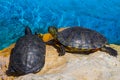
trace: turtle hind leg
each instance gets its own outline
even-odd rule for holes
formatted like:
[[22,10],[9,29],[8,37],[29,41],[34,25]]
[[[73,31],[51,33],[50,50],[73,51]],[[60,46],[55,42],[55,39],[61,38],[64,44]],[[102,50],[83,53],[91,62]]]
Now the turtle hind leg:
[[15,77],[22,75],[23,75],[23,74],[19,72],[19,73],[11,66],[7,68],[9,69],[6,71],[7,76],[17,76]]
[[115,50],[110,47],[107,47],[105,46],[101,48],[101,51],[106,52],[115,57],[117,57],[118,54],[116,50]]
[[7,71],[6,72],[7,75],[10,76],[15,74],[17,72],[11,67],[13,66],[9,66]]

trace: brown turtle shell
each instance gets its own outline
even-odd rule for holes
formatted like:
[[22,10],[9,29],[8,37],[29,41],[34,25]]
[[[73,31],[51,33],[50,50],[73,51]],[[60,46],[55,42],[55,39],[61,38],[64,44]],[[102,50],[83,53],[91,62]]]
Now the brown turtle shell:
[[105,37],[99,33],[93,30],[82,27],[72,27],[68,28],[60,32],[58,32],[57,39],[61,44],[67,47],[75,48],[82,49],[87,49],[85,50],[89,49],[93,49],[100,48],[107,44],[107,41]]

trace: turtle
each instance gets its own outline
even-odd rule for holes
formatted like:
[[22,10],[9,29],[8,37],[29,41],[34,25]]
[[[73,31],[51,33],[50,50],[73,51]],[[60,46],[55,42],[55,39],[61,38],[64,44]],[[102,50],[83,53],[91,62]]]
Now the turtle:
[[11,50],[10,61],[9,66],[7,72],[8,75],[16,75],[14,76],[24,75],[30,73],[36,73],[42,69],[45,63],[45,57],[46,49],[45,44],[42,39],[37,36],[38,35],[32,34],[31,28],[30,30],[30,27],[26,26],[25,31],[25,35],[19,38],[16,42],[15,47]]
[[117,54],[118,54],[116,50],[108,46],[109,45],[107,39],[103,35],[96,31],[91,29],[79,26],[75,26],[66,28],[63,30],[59,32],[58,33],[58,29],[54,26],[50,26],[48,27],[48,31],[53,37],[53,39],[47,42],[46,43],[46,44],[51,45],[53,45],[56,49],[57,47],[57,50],[59,54],[59,56],[61,56],[65,54],[65,52],[80,53],[85,53],[89,54],[96,51],[100,50],[101,51],[106,52],[113,56],[117,56]]

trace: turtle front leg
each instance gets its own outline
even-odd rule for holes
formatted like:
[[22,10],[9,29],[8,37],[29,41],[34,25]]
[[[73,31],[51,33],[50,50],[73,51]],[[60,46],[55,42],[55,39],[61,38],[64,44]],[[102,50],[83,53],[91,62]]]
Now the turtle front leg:
[[55,43],[56,42],[53,38],[53,40],[51,40],[45,43],[48,45],[53,45],[57,50],[59,54],[59,56],[63,56],[65,53],[65,47],[63,45]]
[[65,54],[65,47],[63,45],[59,45],[61,46],[57,48],[59,55],[60,56],[66,55]]
[[101,48],[101,51],[106,52],[115,57],[117,57],[118,54],[116,50],[115,50],[110,47],[107,47],[105,46]]

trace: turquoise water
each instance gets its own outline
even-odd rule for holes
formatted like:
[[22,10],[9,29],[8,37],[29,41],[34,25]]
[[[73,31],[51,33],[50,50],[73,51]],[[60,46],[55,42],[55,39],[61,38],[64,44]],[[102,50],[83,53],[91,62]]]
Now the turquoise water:
[[120,0],[0,0],[0,49],[2,49],[8,46],[16,41],[20,36],[24,35],[24,29],[26,25],[29,25],[31,28],[33,32],[44,33],[48,32],[47,31],[48,26],[52,26],[50,25],[57,26],[58,28],[62,27],[73,26],[81,26],[89,28],[97,31],[104,35],[107,39],[108,39],[109,43],[120,44]]

